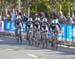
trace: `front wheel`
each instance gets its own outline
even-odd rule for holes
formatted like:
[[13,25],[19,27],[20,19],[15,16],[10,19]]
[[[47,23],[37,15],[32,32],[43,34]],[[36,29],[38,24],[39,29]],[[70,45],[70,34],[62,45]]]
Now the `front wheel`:
[[54,33],[52,38],[51,47],[53,47],[56,51],[58,48],[58,44],[57,35],[58,34]]

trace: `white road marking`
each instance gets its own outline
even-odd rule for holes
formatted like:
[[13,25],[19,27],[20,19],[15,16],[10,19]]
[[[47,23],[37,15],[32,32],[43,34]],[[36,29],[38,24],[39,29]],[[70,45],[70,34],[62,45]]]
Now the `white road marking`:
[[0,41],[4,41],[5,40],[0,40]]
[[40,57],[32,54],[31,54],[26,54],[29,56],[36,58]]
[[6,49],[9,51],[14,50],[12,49]]

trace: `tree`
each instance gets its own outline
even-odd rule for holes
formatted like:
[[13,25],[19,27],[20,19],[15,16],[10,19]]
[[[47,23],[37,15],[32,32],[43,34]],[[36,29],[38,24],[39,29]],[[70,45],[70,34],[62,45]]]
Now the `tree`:
[[60,0],[56,1],[56,11],[58,11],[59,13],[60,9],[63,13],[64,14],[70,13],[68,14],[70,14],[72,10],[73,2],[72,0]]
[[[65,14],[66,13],[70,13],[72,11],[73,1],[74,0],[21,0],[22,4],[21,7],[23,12],[24,11],[27,13],[29,6],[30,8],[30,12],[34,13],[37,12],[42,11],[46,11],[51,12],[49,11],[53,10],[54,7],[58,13],[60,10]],[[9,6],[11,7],[11,5],[14,6],[18,5],[18,0],[0,0],[0,7],[3,7],[1,8]],[[61,4],[61,8],[60,6]]]

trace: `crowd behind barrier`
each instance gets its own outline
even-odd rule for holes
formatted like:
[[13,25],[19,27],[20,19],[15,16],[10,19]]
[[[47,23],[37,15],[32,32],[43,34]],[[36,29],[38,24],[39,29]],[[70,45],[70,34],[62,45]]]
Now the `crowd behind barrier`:
[[45,12],[41,11],[43,12],[38,12],[33,14],[29,14],[31,15],[29,16],[24,13],[23,13],[20,11],[13,9],[12,10],[8,10],[8,12],[7,13],[3,12],[4,13],[0,14],[0,21],[16,21],[14,20],[18,17],[16,16],[22,16],[20,17],[24,20],[22,21],[26,21],[28,17],[32,17],[33,21],[36,17],[36,16],[41,17],[39,18],[46,17],[50,23],[53,17],[54,19],[56,17],[59,21],[61,23],[75,23],[75,13],[72,17],[68,14],[64,15],[62,14],[64,13],[60,12],[55,13],[53,12],[48,13],[50,12]]
[[[59,40],[63,41],[67,40],[65,41],[70,41],[75,42],[75,24],[60,24],[62,29],[62,32],[58,34],[58,36]],[[10,21],[0,21],[0,32],[5,32],[14,33],[15,31],[14,22]],[[24,33],[26,33],[26,27],[25,29],[26,23],[27,22],[22,22],[23,26],[22,31]],[[48,33],[48,37],[50,38],[51,37],[51,33],[49,31]]]
[[[75,42],[75,15],[73,17],[69,17],[71,16],[69,15],[64,16],[62,12],[58,13],[57,12],[57,16],[59,21],[62,28],[62,33],[60,33],[58,34],[58,38],[63,41],[65,40],[70,41],[71,41]],[[22,16],[23,21],[24,21],[28,20],[25,18],[28,18],[27,14],[26,16],[24,12],[24,14],[18,11],[9,11],[7,12],[9,13],[0,15],[0,32],[5,32],[14,33],[15,31],[14,22],[17,16]],[[41,18],[45,16],[50,22],[51,22],[52,18],[51,16],[50,18],[51,14],[47,15],[43,14],[45,13],[38,12],[40,13],[35,13],[40,15],[37,15]],[[22,32],[25,33],[26,33],[26,29],[24,27],[26,26],[26,22],[21,22],[23,23],[23,27]],[[48,37],[51,37],[51,33],[49,31],[48,33]],[[34,17],[35,20],[36,15],[33,15],[32,19]],[[72,24],[73,22],[74,24]],[[48,16],[48,17],[47,18],[47,16]],[[48,19],[48,18],[49,18],[50,19]]]

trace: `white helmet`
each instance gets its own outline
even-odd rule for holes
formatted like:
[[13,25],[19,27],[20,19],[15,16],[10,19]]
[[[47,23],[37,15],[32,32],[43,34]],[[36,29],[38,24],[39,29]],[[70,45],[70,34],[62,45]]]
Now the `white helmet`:
[[47,22],[47,18],[43,18],[43,23],[44,21]]
[[40,21],[40,19],[41,18],[37,17],[35,19],[36,22],[37,20]]
[[32,18],[28,18],[28,21],[33,21]]
[[20,15],[19,15],[15,18],[18,19],[22,19]]
[[58,20],[59,19],[54,19],[56,20],[52,20],[52,23],[59,23]]

